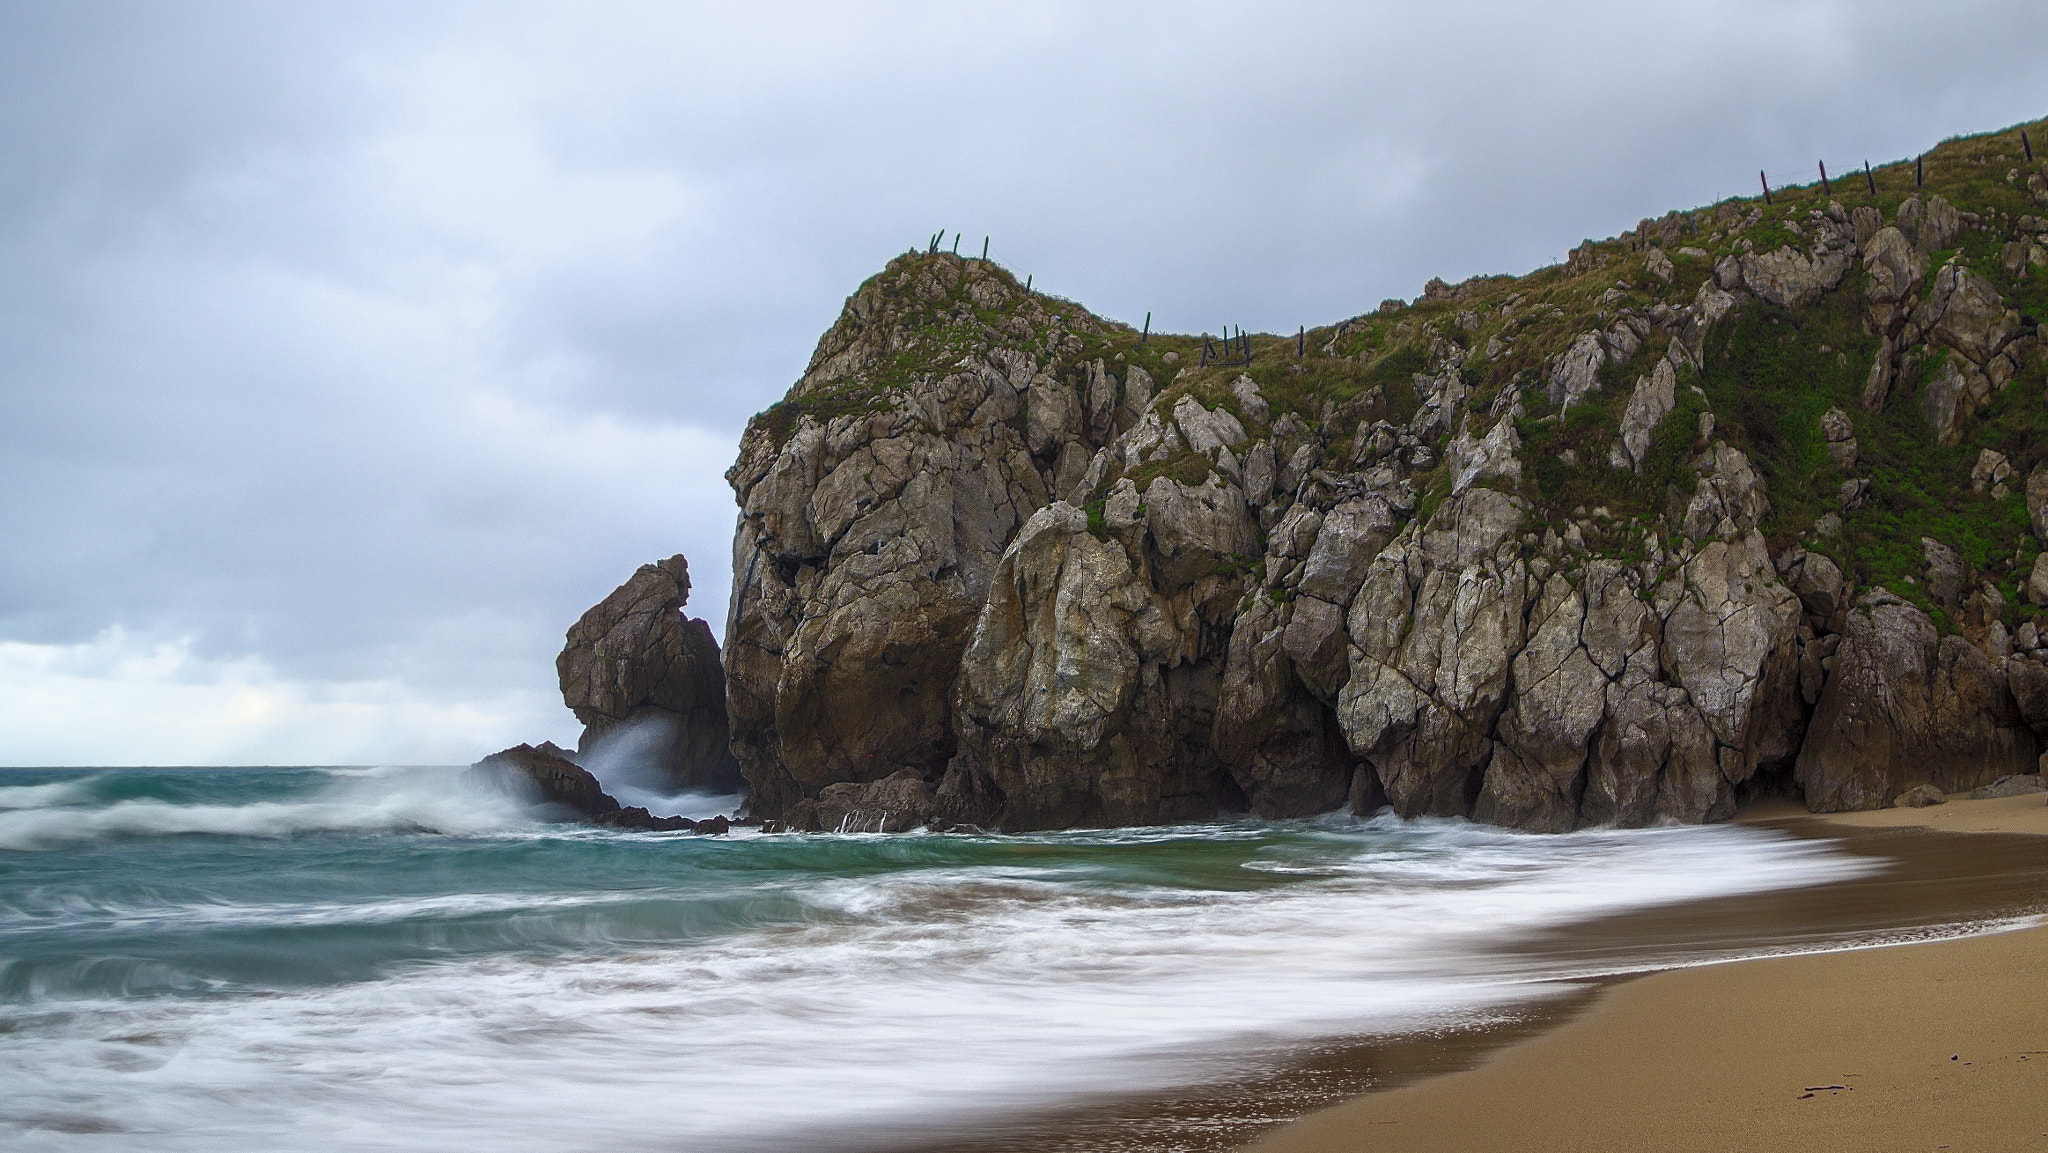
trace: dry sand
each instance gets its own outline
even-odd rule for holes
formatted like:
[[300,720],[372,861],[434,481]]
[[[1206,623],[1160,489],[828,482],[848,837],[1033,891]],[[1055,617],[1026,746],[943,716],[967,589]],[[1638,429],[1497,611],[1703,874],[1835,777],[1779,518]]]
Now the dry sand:
[[[1583,1015],[1558,1029],[1503,1049],[1475,1068],[1347,1102],[1283,1126],[1248,1148],[1263,1153],[1556,1151],[1909,1150],[2039,1150],[2048,1153],[2048,927],[1957,940],[1726,964],[1660,973],[1612,987]],[[1818,820],[1840,828],[1917,827],[1948,832],[2048,835],[2048,803],[2038,795],[1816,818],[1793,806],[1746,812],[1749,821]]]

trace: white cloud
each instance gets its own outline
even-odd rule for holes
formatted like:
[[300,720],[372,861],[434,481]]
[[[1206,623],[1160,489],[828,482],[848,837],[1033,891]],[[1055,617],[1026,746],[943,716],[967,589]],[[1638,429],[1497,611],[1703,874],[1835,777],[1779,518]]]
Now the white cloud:
[[531,733],[530,740],[574,738],[574,720],[547,694],[516,690],[457,700],[439,700],[396,678],[349,681],[287,680],[255,654],[208,660],[195,655],[189,638],[148,642],[114,626],[88,642],[58,645],[0,642],[0,763],[15,765],[174,765],[422,763],[464,763],[495,747],[507,730]]
[[566,625],[640,564],[681,550],[692,559],[696,612],[722,627],[733,508],[722,478],[745,418],[783,393],[857,282],[939,226],[993,237],[997,258],[1101,312],[1170,329],[1312,325],[1414,294],[1428,277],[1528,269],[1645,215],[1747,192],[1754,172],[1904,156],[1940,137],[2032,116],[2047,75],[2048,7],[2010,0],[1925,6],[1840,0],[1706,0],[1681,6],[1566,0],[1557,4],[1228,4],[660,3],[253,6],[10,7],[0,19],[0,541],[0,626],[10,694],[32,693],[36,709],[0,701],[0,745],[48,760],[464,760],[512,741],[556,735],[552,659]]

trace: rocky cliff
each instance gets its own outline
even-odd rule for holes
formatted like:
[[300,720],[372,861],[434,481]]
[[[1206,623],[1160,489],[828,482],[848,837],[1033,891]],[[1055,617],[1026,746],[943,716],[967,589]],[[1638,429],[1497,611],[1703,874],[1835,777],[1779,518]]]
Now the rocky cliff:
[[2032,768],[2048,729],[2048,658],[2036,606],[2048,602],[2047,370],[2032,316],[2048,303],[2048,175],[2013,131],[1945,143],[1924,164],[1887,167],[1855,187],[1792,189],[1653,220],[1532,274],[1446,284],[1297,338],[1147,335],[1024,287],[1000,267],[929,250],[902,255],[852,297],[786,399],[751,422],[729,477],[740,503],[724,670],[734,749],[756,813],[801,827],[900,827],[928,821],[1029,828],[1183,821],[1242,811],[1277,817],[1380,806],[1541,830],[1726,819],[1744,795],[1785,790],[1818,810],[1880,806],[1919,783],[1964,789]]

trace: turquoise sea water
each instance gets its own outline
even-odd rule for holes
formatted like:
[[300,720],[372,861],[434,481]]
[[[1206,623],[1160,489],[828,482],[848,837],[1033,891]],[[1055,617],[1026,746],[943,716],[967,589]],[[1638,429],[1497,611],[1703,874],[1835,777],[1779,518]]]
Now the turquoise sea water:
[[[1239,1076],[1247,1053],[1462,1020],[1552,991],[1575,974],[1511,952],[1527,935],[1627,909],[1848,878],[1875,866],[1818,842],[1737,826],[1531,837],[1454,822],[1334,819],[1013,836],[640,835],[547,823],[509,798],[467,790],[456,769],[0,770],[0,1145],[13,1149],[864,1149],[971,1131],[988,1119],[1110,1095]],[[728,808],[732,799],[681,797],[672,810]]]

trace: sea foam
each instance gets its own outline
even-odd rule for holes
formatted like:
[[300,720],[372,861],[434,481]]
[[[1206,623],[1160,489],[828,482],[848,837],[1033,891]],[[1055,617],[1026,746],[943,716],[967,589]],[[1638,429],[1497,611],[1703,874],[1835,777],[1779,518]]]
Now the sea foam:
[[[253,812],[187,814],[181,827],[258,831],[250,842],[223,841],[215,879],[178,890],[108,886],[99,903],[18,898],[10,919],[42,928],[32,943],[0,949],[42,956],[0,1002],[0,1133],[11,1147],[180,1150],[333,1149],[859,1149],[897,1145],[1091,1097],[1201,1083],[1244,1073],[1249,1053],[1480,1019],[1602,968],[1598,959],[1546,962],[1510,948],[1530,934],[1606,914],[1690,899],[1842,880],[1878,867],[1818,843],[1742,826],[1528,836],[1451,821],[1341,820],[991,837],[915,836],[638,837],[504,824],[465,839],[337,833],[340,842],[275,841],[275,829],[377,830],[449,819],[431,798],[376,802],[328,783],[300,801],[224,806]],[[297,863],[316,877],[352,861],[348,882],[287,888],[245,870]],[[250,950],[303,950],[311,974],[275,979]],[[369,959],[331,972],[312,963],[352,951]],[[124,957],[135,966],[113,981],[96,971]]]

